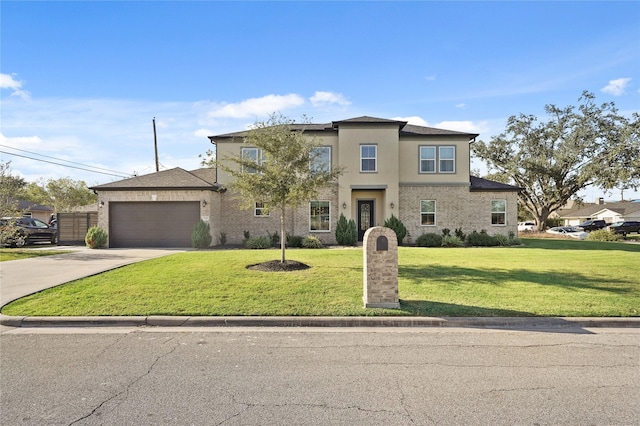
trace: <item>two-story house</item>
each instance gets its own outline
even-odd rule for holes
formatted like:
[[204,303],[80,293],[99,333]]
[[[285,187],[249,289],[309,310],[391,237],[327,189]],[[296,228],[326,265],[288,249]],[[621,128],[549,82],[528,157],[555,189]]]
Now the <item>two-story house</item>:
[[[344,166],[345,171],[335,184],[322,190],[318,198],[286,215],[286,232],[291,235],[315,235],[328,244],[335,243],[335,226],[341,214],[356,221],[360,240],[368,227],[381,225],[393,214],[404,223],[412,238],[428,232],[440,233],[446,228],[453,230],[460,228],[465,232],[485,230],[490,234],[506,234],[517,231],[517,187],[470,176],[470,144],[479,135],[412,125],[402,121],[368,117],[360,117],[324,124],[306,124],[297,128],[319,141],[322,156],[327,164]],[[99,197],[99,225],[109,231],[111,247],[136,246],[189,246],[192,227],[200,218],[210,223],[214,245],[223,232],[229,244],[239,244],[247,231],[252,237],[280,231],[279,213],[270,212],[256,199],[251,210],[239,210],[237,195],[227,188],[231,178],[221,170],[201,169],[190,172],[178,168],[94,187]],[[229,155],[241,155],[260,160],[261,154],[256,147],[247,146],[243,138],[248,132],[243,131],[208,137],[215,144],[217,158],[222,159]]]
[[[324,189],[318,199],[288,215],[287,231],[294,235],[315,235],[327,243],[335,243],[335,227],[340,214],[356,221],[360,241],[368,227],[382,225],[392,214],[400,219],[414,238],[426,232],[440,233],[444,229],[462,228],[466,232],[485,229],[491,234],[506,234],[517,229],[517,187],[470,176],[470,144],[479,135],[412,125],[407,122],[370,117],[360,117],[326,124],[305,125],[298,127],[319,141],[323,156],[330,165],[342,165],[346,170],[333,187]],[[262,205],[257,200],[253,211],[239,211],[233,200],[233,193],[221,194],[221,228],[234,243],[247,230],[253,236],[276,232],[279,228],[279,216],[270,217],[263,214]],[[247,131],[209,137],[215,145],[218,159],[234,153],[261,159],[257,148],[246,146],[242,140]],[[224,186],[229,182],[230,177],[219,171],[217,184]]]

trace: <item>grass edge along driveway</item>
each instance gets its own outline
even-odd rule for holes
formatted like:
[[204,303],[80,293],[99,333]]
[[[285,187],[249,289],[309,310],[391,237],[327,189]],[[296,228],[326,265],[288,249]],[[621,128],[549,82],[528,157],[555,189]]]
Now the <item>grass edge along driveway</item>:
[[634,244],[552,240],[524,239],[524,246],[505,248],[433,248],[399,247],[399,292],[401,310],[363,309],[362,249],[342,248],[318,250],[290,249],[287,258],[312,265],[309,270],[288,272],[264,272],[247,270],[245,266],[277,258],[278,250],[226,250],[186,252],[135,264],[53,288],[8,304],[1,312],[6,315],[47,316],[114,315],[118,316],[151,315],[224,316],[240,315],[327,316],[360,316],[391,315],[416,316],[526,316],[625,317],[640,316],[640,245]]

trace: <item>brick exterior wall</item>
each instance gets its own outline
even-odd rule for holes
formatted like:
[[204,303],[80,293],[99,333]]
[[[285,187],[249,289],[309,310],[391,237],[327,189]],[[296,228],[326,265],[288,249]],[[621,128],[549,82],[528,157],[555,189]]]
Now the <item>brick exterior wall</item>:
[[[500,234],[508,235],[511,230],[517,234],[517,192],[470,192],[468,186],[400,186],[399,219],[403,222],[410,234],[413,241],[423,233],[434,233],[441,234],[443,229],[448,228],[453,235],[454,229],[461,228],[467,234],[475,230],[480,231],[484,229],[489,235]],[[420,200],[436,200],[436,226],[421,226]],[[506,200],[507,206],[506,225],[491,225],[491,200],[502,199]]]

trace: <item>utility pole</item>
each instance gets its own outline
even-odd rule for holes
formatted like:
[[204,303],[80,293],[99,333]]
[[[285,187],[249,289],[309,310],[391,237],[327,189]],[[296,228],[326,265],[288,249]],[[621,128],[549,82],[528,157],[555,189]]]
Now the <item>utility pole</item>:
[[155,154],[155,160],[156,172],[159,172],[159,161],[158,157],[157,138],[156,131],[155,116],[153,119],[154,144]]

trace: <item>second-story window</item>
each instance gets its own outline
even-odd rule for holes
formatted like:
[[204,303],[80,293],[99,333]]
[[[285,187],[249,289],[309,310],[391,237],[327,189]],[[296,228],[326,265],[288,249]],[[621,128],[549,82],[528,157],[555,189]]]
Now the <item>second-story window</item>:
[[439,170],[442,173],[455,173],[455,146],[440,146],[439,149],[439,163],[440,161]]
[[[259,148],[241,148],[241,156],[243,160],[247,160],[255,163],[258,165],[264,164],[265,160],[264,154]],[[251,167],[243,166],[243,172],[250,173],[256,173],[256,168]]]
[[420,146],[420,173],[436,173],[436,147],[432,146]]
[[377,145],[360,145],[361,162],[360,171],[363,172],[377,172]]
[[331,171],[331,146],[321,146],[314,149],[311,154],[312,155],[312,159],[310,163],[310,169],[313,171]]

